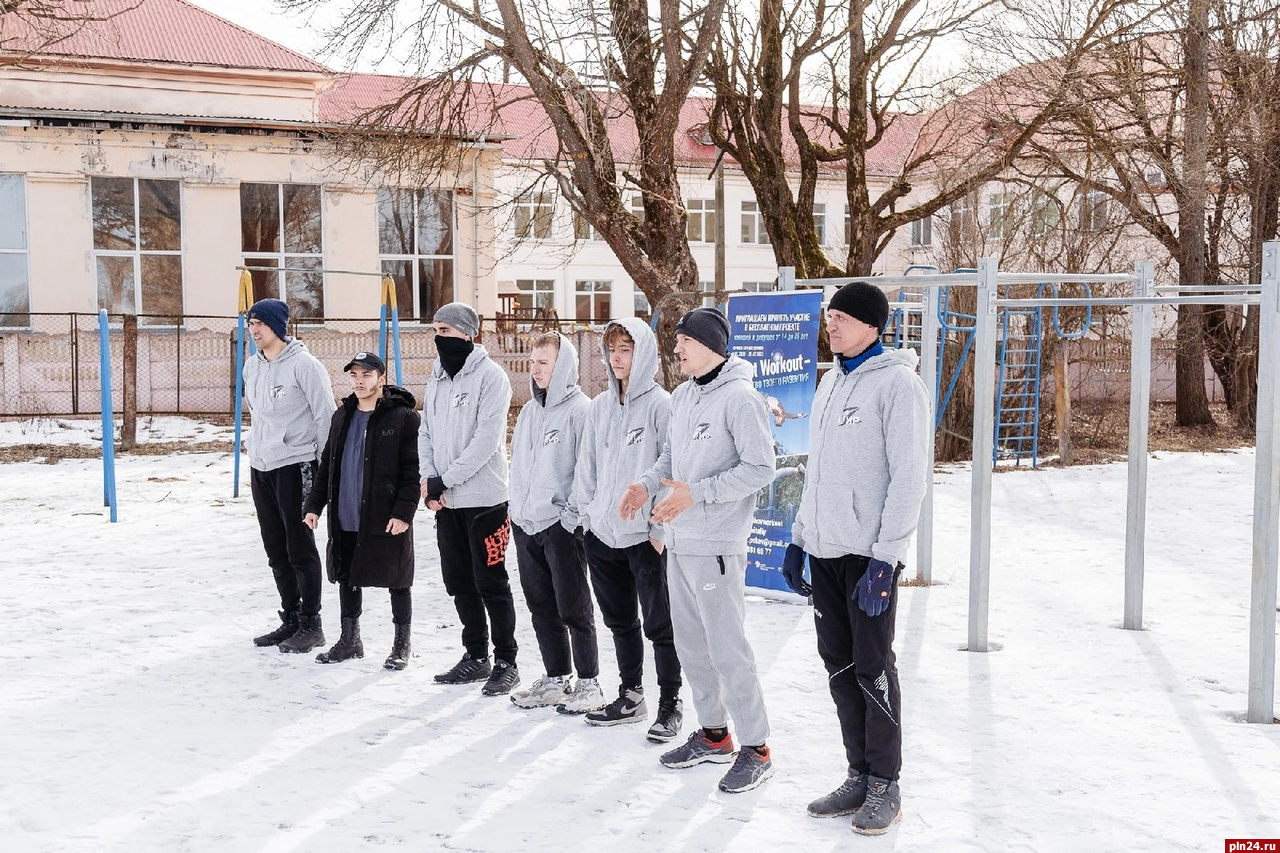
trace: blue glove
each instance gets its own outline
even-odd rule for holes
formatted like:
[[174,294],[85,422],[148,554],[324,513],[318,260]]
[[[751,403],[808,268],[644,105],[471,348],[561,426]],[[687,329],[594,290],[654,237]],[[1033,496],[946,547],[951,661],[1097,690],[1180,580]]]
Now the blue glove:
[[869,616],[877,617],[888,608],[894,579],[894,569],[889,563],[872,558],[865,573],[855,586],[858,607]]
[[804,573],[806,553],[795,543],[787,545],[782,568],[782,573],[787,586],[796,594],[807,596],[812,594],[812,587],[804,578]]

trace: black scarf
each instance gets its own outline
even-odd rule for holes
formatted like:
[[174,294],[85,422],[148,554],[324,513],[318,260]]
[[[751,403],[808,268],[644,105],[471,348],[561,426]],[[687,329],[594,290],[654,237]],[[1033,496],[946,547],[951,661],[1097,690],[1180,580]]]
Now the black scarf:
[[727,363],[727,359],[721,362],[714,368],[702,376],[695,378],[695,382],[699,385],[705,386],[717,377]]
[[462,368],[475,347],[473,342],[467,339],[436,334],[435,342],[441,365],[452,380]]

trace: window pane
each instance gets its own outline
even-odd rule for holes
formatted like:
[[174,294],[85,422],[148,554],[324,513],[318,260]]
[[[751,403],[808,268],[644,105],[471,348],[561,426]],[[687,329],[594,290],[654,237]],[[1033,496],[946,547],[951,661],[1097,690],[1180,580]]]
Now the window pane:
[[132,178],[107,178],[93,177],[91,183],[94,241],[94,249],[132,250],[136,248],[136,233],[134,217],[134,182]]
[[0,327],[9,326],[29,326],[29,292],[27,274],[27,254],[7,253],[0,255]]
[[395,254],[404,255],[413,254],[412,241],[412,226],[413,211],[411,191],[400,189],[379,189],[377,195],[377,205],[379,248],[380,254]]
[[134,257],[119,257],[97,256],[98,305],[100,309],[105,307],[109,314],[130,314],[135,313]]
[[24,179],[22,175],[10,174],[0,174],[0,249],[27,249]]
[[142,304],[139,313],[153,316],[176,317],[181,316],[183,312],[182,269],[181,255],[160,255],[142,254],[141,259],[142,292],[141,297]]
[[746,243],[751,243],[755,242],[755,219],[753,214],[744,212],[741,221],[741,242]]
[[321,190],[319,186],[285,184],[283,191],[284,219],[284,251],[289,253],[320,254],[322,250],[321,203]]
[[240,189],[242,233],[242,252],[280,252],[279,221],[279,184],[264,184],[242,183]]
[[398,312],[401,319],[408,319],[416,316],[414,312],[412,269],[412,261],[402,260],[382,260],[381,271],[385,274],[391,276],[394,281]]
[[279,273],[274,269],[277,265],[277,261],[273,258],[244,258],[244,265],[248,267],[267,267],[273,269],[267,270],[250,270],[253,286],[253,302],[266,298],[280,298]]
[[323,274],[319,271],[321,267],[321,258],[286,257],[286,266],[291,269],[317,270],[314,272],[285,272],[285,299],[288,303],[291,319],[322,319],[324,315],[323,286]]
[[453,250],[453,215],[452,194],[447,191],[421,191],[418,203],[417,254],[426,255],[444,255],[451,254]]
[[139,206],[140,248],[144,250],[181,251],[180,185],[178,181],[164,180],[140,180],[138,184]]
[[454,300],[454,283],[453,260],[449,259],[424,260],[419,261],[419,302],[424,320],[429,320],[440,307]]

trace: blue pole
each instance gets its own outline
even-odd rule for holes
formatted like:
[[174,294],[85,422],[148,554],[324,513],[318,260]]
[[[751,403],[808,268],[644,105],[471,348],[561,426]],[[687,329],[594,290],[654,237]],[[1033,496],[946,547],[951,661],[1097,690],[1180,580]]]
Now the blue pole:
[[100,384],[103,454],[104,490],[104,505],[110,507],[110,523],[117,522],[117,509],[114,450],[114,428],[113,419],[108,315],[106,309],[100,309],[99,316],[100,367]]
[[242,312],[238,317],[235,346],[236,350],[235,389],[234,471],[233,478],[233,498],[239,496],[243,402],[243,373],[244,357],[245,317]]
[[398,307],[392,305],[391,310],[393,345],[395,364],[396,385],[403,387],[403,381],[401,361],[401,349],[400,334],[398,316]]
[[386,338],[387,326],[387,306],[384,302],[380,307],[380,314],[378,338],[379,346],[379,356],[385,364],[387,352]]

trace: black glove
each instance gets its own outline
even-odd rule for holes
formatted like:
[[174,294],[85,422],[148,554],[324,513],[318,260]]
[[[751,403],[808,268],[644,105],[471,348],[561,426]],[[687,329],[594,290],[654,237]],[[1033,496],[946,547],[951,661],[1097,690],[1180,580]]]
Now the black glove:
[[428,491],[427,500],[432,501],[438,501],[441,497],[446,489],[446,487],[441,476],[432,476],[427,478],[427,487]]
[[798,545],[792,543],[787,546],[782,567],[782,573],[787,586],[796,594],[807,596],[812,595],[812,586],[804,579],[804,573],[806,554]]
[[855,594],[859,608],[870,617],[877,617],[888,608],[894,579],[894,569],[889,563],[872,558],[865,573],[855,586]]

